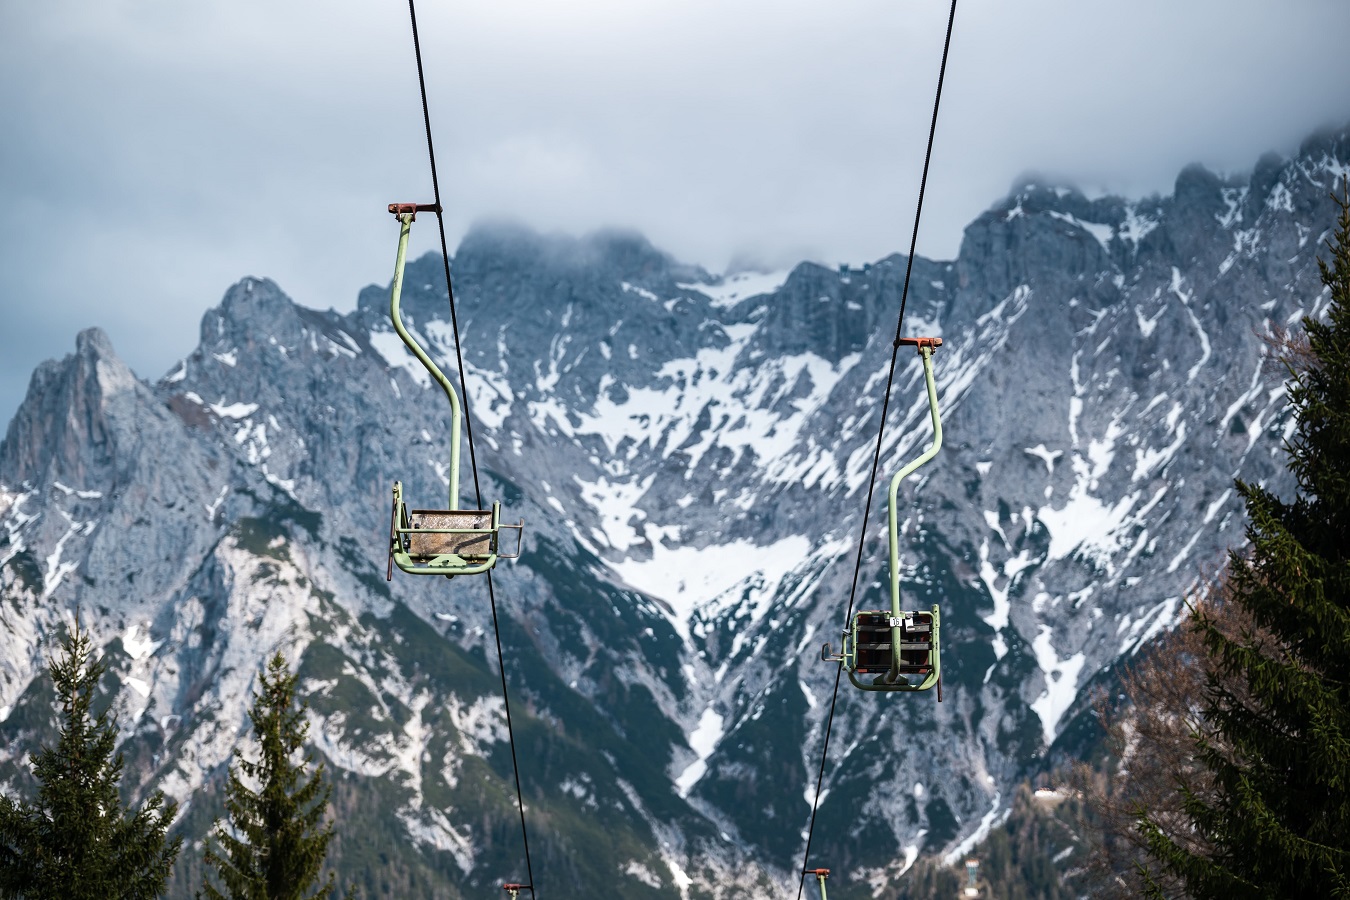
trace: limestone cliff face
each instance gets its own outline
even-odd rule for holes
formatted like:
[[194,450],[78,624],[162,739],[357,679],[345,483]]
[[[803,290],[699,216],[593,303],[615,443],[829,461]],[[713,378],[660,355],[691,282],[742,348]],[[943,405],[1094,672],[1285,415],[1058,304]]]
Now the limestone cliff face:
[[[528,522],[523,559],[499,568],[496,587],[538,885],[565,897],[772,896],[798,864],[835,672],[817,654],[842,626],[859,534],[865,535],[859,604],[884,602],[884,499],[863,514],[905,261],[715,278],[622,231],[570,240],[499,223],[472,231],[452,260],[482,497]],[[339,863],[371,895],[471,896],[523,875],[485,581],[382,577],[391,482],[402,479],[414,504],[439,506],[447,485],[445,401],[388,326],[386,287],[367,287],[349,316],[297,307],[270,280],[247,278],[204,317],[199,345],[154,385],[136,379],[97,330],[81,333],[74,356],[41,365],[0,449],[0,780],[24,790],[21,756],[51,728],[40,655],[77,608],[108,648],[132,781],[167,790],[187,806],[181,827],[196,838],[219,808],[215,785],[242,734],[254,671],[278,647],[300,667],[316,746],[339,775]],[[864,896],[920,853],[956,854],[1008,808],[1011,787],[1052,753],[1074,753],[1083,696],[1095,677],[1178,618],[1182,598],[1243,534],[1234,475],[1283,489],[1284,389],[1262,372],[1261,332],[1324,309],[1314,258],[1334,219],[1328,191],[1350,168],[1350,135],[1317,135],[1291,160],[1263,159],[1246,179],[1186,169],[1170,196],[1129,201],[1028,182],[970,224],[957,260],[916,260],[904,331],[944,337],[936,362],[947,439],[942,455],[903,491],[905,595],[912,605],[943,604],[945,698],[841,695],[814,848],[837,873],[840,897]],[[882,453],[882,481],[930,439],[918,361],[902,353]],[[455,356],[439,258],[409,263],[405,308],[415,332],[451,372]],[[460,494],[477,503],[466,452]]]

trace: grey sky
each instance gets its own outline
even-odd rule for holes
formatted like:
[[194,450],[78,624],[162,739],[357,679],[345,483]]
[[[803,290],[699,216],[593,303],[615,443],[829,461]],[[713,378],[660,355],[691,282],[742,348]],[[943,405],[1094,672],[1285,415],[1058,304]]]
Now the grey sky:
[[[271,276],[300,303],[349,310],[361,285],[388,281],[395,237],[386,202],[431,199],[405,4],[401,0],[55,0],[0,3],[0,421],[9,422],[37,362],[70,352],[77,330],[99,324],[141,376],[158,377],[195,345],[199,317],[242,275]],[[947,5],[945,0],[498,0],[472,3],[423,1],[420,20],[451,243],[478,217],[509,214],[536,228],[577,233],[605,225],[633,226],[677,257],[718,271],[739,254],[776,266],[803,258],[856,264],[907,247]],[[961,0],[919,252],[942,258],[956,254],[962,227],[1028,171],[1130,196],[1168,190],[1181,166],[1196,160],[1222,171],[1246,170],[1266,149],[1289,154],[1313,128],[1350,121],[1350,3],[1336,0]],[[434,230],[426,229],[416,252],[431,249]]]

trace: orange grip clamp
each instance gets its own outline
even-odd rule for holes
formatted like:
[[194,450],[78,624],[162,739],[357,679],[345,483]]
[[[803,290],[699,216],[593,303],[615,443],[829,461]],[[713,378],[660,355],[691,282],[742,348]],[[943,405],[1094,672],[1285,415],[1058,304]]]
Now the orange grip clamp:
[[819,868],[815,869],[805,869],[804,874],[816,875],[818,877],[828,877],[830,870],[826,868]]
[[392,203],[388,205],[388,211],[396,216],[401,215],[410,215],[414,221],[417,212],[439,212],[441,208],[436,204]]
[[899,339],[899,345],[915,346],[921,353],[924,347],[935,350],[942,345],[943,341],[941,337],[909,337]]

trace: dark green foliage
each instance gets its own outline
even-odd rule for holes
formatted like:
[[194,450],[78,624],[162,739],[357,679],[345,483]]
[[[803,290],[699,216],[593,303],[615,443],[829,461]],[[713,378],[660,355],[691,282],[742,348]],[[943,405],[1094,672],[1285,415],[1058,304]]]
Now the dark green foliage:
[[[328,858],[344,871],[345,891],[349,900],[382,900],[386,898],[436,898],[440,900],[462,900],[465,896],[462,873],[449,853],[442,851],[428,852],[406,839],[406,827],[398,818],[398,810],[406,796],[383,781],[354,778],[349,773],[335,774],[332,807],[336,820],[349,825],[334,836]],[[480,890],[466,892],[471,896],[506,896],[488,891],[491,885],[480,885]],[[514,822],[509,811],[493,820],[503,822],[503,834]],[[360,827],[350,827],[352,823],[360,823]]]
[[1018,788],[1008,822],[992,831],[989,837],[972,855],[979,860],[979,881],[988,887],[988,896],[1018,900],[1072,900],[1085,894],[1076,876],[1082,873],[1077,864],[1086,851],[1082,835],[1092,832],[1086,820],[1089,814],[1082,801],[1067,791],[1038,798],[1026,784]]
[[[948,867],[939,855],[923,853],[901,875],[888,877],[879,890],[866,880],[848,878],[849,867],[841,866],[829,885],[830,900],[946,900],[963,896],[968,882],[966,860],[977,861],[976,896],[980,900],[1065,900],[1116,895],[1101,892],[1101,884],[1089,880],[1083,864],[1089,852],[1089,845],[1101,835],[1092,808],[1072,790],[1034,792],[1029,782],[1018,786],[1005,822],[993,828],[986,839]],[[899,864],[892,858],[888,866],[893,869]],[[930,828],[934,817],[929,813]]]
[[959,824],[950,807],[944,799],[937,797],[927,803],[925,807],[925,818],[928,824],[928,833],[925,837],[925,850],[939,850],[955,839],[959,834]]
[[[909,871],[886,887],[881,896],[887,900],[929,900],[936,898],[957,898],[962,881],[954,870],[941,864],[937,858],[926,858],[919,859]],[[866,885],[859,885],[857,889],[850,891],[846,900],[858,899],[872,896],[872,891]],[[844,892],[832,890],[831,897]]]
[[[260,754],[256,760],[247,759],[242,751],[236,750],[237,767],[231,766],[225,795],[229,825],[217,822],[212,834],[215,845],[208,849],[204,858],[221,883],[221,888],[207,880],[203,895],[214,900],[293,900],[332,896],[335,889],[333,874],[319,887],[319,876],[333,832],[331,825],[320,826],[332,789],[325,782],[322,763],[306,778],[313,756],[306,753],[299,762],[294,761],[308,732],[304,707],[295,703],[296,676],[292,672],[279,652],[260,675],[261,688],[249,713]],[[257,785],[256,791],[243,779]]]
[[[1148,813],[1139,820],[1153,856],[1197,898],[1350,897],[1350,200],[1344,193],[1330,263],[1321,262],[1322,280],[1331,292],[1327,321],[1304,319],[1309,354],[1289,366],[1289,396],[1298,427],[1286,450],[1299,492],[1287,503],[1257,485],[1238,482],[1249,516],[1250,556],[1231,554],[1228,597],[1254,624],[1237,632],[1219,627],[1209,610],[1196,613],[1212,667],[1203,714],[1213,733],[1197,737],[1197,756],[1212,776],[1213,794],[1183,790],[1187,818],[1212,849],[1199,853],[1168,832]],[[1165,896],[1155,883],[1153,896]]]
[[0,896],[30,900],[100,900],[159,897],[179,849],[181,838],[165,841],[166,831],[177,807],[157,791],[132,815],[123,807],[118,791],[123,765],[122,754],[114,755],[118,728],[106,709],[94,717],[91,706],[106,668],[95,656],[91,639],[78,625],[48,666],[63,721],[55,748],[44,747],[34,758],[32,768],[39,785],[37,803],[31,804],[0,796]]

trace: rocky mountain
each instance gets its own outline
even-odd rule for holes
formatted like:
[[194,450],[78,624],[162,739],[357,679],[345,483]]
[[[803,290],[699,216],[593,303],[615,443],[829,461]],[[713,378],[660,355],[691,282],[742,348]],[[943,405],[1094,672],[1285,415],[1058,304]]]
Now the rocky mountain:
[[[864,266],[713,277],[622,231],[571,239],[498,223],[471,231],[452,259],[479,485],[526,525],[523,556],[498,568],[494,583],[536,884],[542,897],[771,897],[795,889],[837,667],[818,658],[843,625],[860,533],[864,535],[859,606],[885,605],[885,495],[864,509],[906,259],[895,255]],[[246,735],[249,694],[264,656],[279,648],[299,667],[315,748],[336,774],[334,862],[361,896],[475,897],[526,877],[486,579],[384,578],[391,482],[401,478],[414,505],[440,506],[447,482],[447,404],[391,330],[386,287],[367,287],[350,315],[299,307],[268,279],[244,278],[203,318],[199,346],[155,384],[137,378],[97,329],[81,333],[73,356],[40,365],[0,448],[0,782],[9,793],[30,790],[25,756],[53,727],[43,655],[78,612],[104,643],[133,796],[158,786],[180,801],[187,843],[173,895],[190,896],[226,763]],[[1264,371],[1262,333],[1323,309],[1315,257],[1334,220],[1330,189],[1350,172],[1350,130],[1313,136],[1293,159],[1263,158],[1248,176],[1224,178],[1197,167],[1182,171],[1170,196],[1126,201],[1028,181],[969,225],[957,260],[915,260],[904,333],[942,335],[936,366],[946,435],[942,454],[902,491],[904,590],[912,606],[943,605],[944,700],[840,690],[812,854],[838,897],[886,896],[921,853],[956,859],[1006,814],[1016,785],[1053,755],[1076,752],[1090,685],[1183,613],[1183,599],[1243,536],[1234,476],[1283,488],[1284,389]],[[417,335],[451,371],[456,356],[440,258],[410,262],[403,308]],[[883,444],[882,481],[930,440],[918,358],[902,353]],[[465,453],[461,494],[473,505],[475,477]]]

